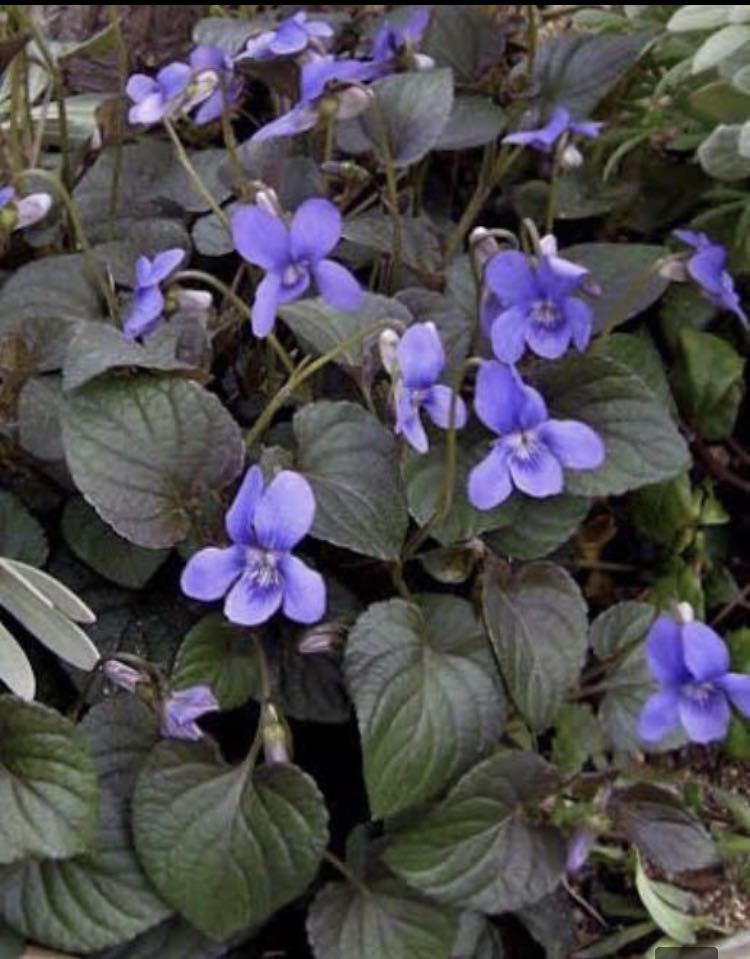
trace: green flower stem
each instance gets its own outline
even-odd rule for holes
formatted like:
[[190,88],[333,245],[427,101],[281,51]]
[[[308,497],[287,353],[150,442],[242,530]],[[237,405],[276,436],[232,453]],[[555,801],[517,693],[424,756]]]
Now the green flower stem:
[[230,232],[229,220],[225,212],[219,205],[194,167],[171,121],[165,118],[163,122],[173,144],[179,161],[200,194],[226,230]]
[[[114,226],[120,203],[120,191],[123,156],[123,136],[122,121],[117,119],[116,140],[114,146],[114,159],[110,187],[109,206],[110,232],[114,237]],[[111,5],[109,9],[109,16],[114,34],[117,53],[118,83],[118,92],[124,97],[127,79],[128,67],[128,52],[121,26],[120,14],[117,5]]]
[[345,338],[335,347],[313,361],[307,356],[292,373],[287,381],[271,399],[245,438],[245,445],[249,449],[259,440],[272,421],[274,416],[300,385],[343,353],[369,336],[390,326],[389,321],[379,321]]
[[254,652],[258,662],[260,687],[260,704],[261,708],[256,733],[247,756],[243,764],[249,773],[254,767],[263,744],[263,733],[265,716],[272,697],[272,687],[270,671],[267,657],[261,639],[254,630],[252,637]]
[[470,230],[491,192],[510,169],[523,150],[520,145],[512,149],[501,148],[494,162],[491,161],[492,153],[492,148],[485,148],[479,178],[474,192],[457,225],[447,241],[444,260],[448,261],[461,245],[466,235]]
[[112,319],[118,322],[120,317],[118,304],[113,290],[87,239],[73,199],[59,176],[41,168],[31,168],[25,173],[50,184],[62,201],[67,213],[76,242],[80,248],[90,270],[100,289]]
[[71,189],[73,181],[70,160],[70,149],[64,86],[62,74],[55,62],[44,37],[35,20],[30,7],[20,7],[27,12],[26,22],[41,55],[53,86],[55,100],[58,110],[58,118],[60,133],[61,176],[62,182],[67,190]]
[[386,292],[390,295],[394,290],[394,285],[401,265],[402,247],[402,237],[399,204],[398,181],[389,140],[387,122],[376,96],[373,101],[373,110],[377,121],[380,143],[384,161],[384,170],[386,181],[386,188],[387,206],[393,222],[393,238],[390,261],[387,275]]
[[359,878],[352,869],[334,854],[328,850],[323,853],[323,859],[333,866],[347,881],[353,885],[362,896],[369,897],[370,891]]

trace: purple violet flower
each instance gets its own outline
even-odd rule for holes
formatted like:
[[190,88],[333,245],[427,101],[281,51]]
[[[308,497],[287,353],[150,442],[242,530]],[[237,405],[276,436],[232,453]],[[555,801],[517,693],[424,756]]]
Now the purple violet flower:
[[645,742],[656,742],[681,725],[691,742],[707,743],[725,739],[731,716],[730,702],[745,716],[750,718],[750,676],[729,671],[730,661],[726,644],[715,631],[703,623],[691,620],[684,623],[662,613],[654,622],[646,638],[646,657],[651,673],[662,688],[648,698],[639,716],[638,733]]
[[[377,75],[382,76],[392,72],[396,69],[398,57],[405,51],[411,51],[420,44],[429,25],[431,14],[431,7],[424,7],[415,11],[402,26],[388,21],[384,23],[375,37],[371,54],[373,63],[377,68]],[[434,66],[432,59],[423,55],[419,55],[418,65],[424,68]]]
[[52,205],[52,198],[49,194],[41,192],[19,197],[13,187],[9,185],[0,190],[0,211],[9,207],[8,216],[3,216],[0,225],[15,231],[34,225],[46,216]]
[[315,20],[308,20],[306,12],[300,11],[282,21],[276,29],[258,34],[248,40],[245,48],[237,59],[246,59],[267,60],[279,56],[291,56],[302,52],[312,45],[321,45],[333,37],[334,31],[327,22]]
[[327,257],[339,241],[342,227],[340,211],[330,202],[322,197],[305,200],[298,208],[289,227],[282,219],[255,205],[242,206],[232,215],[231,226],[235,247],[244,259],[267,272],[257,288],[252,313],[253,333],[260,338],[267,336],[272,330],[279,305],[298,299],[314,281],[321,296],[334,307],[344,310],[356,310],[363,301],[363,293],[357,281],[347,269]]
[[748,318],[742,307],[732,277],[726,268],[728,256],[725,246],[713,241],[705,234],[688,230],[675,230],[674,235],[680,240],[693,248],[696,252],[690,256],[687,262],[688,273],[699,286],[707,297],[717,308],[726,310],[735,314],[745,326],[750,325]]
[[[399,341],[396,351],[398,376],[394,391],[396,414],[395,434],[403,436],[418,453],[425,453],[428,449],[428,439],[419,413],[423,408],[435,425],[443,429],[449,429],[453,390],[448,386],[436,383],[446,364],[444,349],[434,322],[412,324]],[[455,401],[454,424],[455,428],[463,428],[467,419],[467,411],[463,400],[457,396]]]
[[129,78],[126,88],[126,93],[134,103],[128,114],[129,123],[134,124],[152,125],[173,114],[182,105],[184,96],[193,76],[193,71],[189,65],[179,62],[172,62],[157,72],[155,79],[144,74],[136,73]]
[[562,135],[566,133],[593,138],[598,137],[603,123],[593,121],[573,121],[570,112],[566,107],[558,106],[554,110],[546,125],[538,129],[518,131],[505,136],[502,142],[523,146],[527,146],[544,153],[550,153]]
[[482,510],[494,508],[506,500],[514,487],[532,497],[541,498],[561,493],[564,487],[563,469],[596,469],[605,459],[605,449],[600,437],[588,426],[578,421],[550,419],[543,399],[537,391],[523,383],[515,368],[493,361],[485,361],[480,368],[476,381],[475,410],[480,420],[498,436],[489,453],[470,473],[468,487],[469,500],[477,508]]
[[129,692],[134,693],[138,684],[146,682],[146,678],[142,672],[135,668],[119,661],[115,659],[109,659],[104,664],[102,668],[102,672],[105,678],[118,687]]
[[207,713],[220,710],[220,706],[213,692],[207,685],[199,684],[171,693],[162,706],[161,730],[163,737],[194,741],[203,738],[203,732],[195,721]]
[[5,207],[15,199],[16,193],[14,188],[10,185],[0,189],[0,209]]
[[292,109],[257,130],[251,138],[252,142],[299,134],[315,127],[319,119],[318,107],[320,99],[330,94],[337,97],[336,119],[351,119],[366,109],[371,101],[371,94],[360,85],[378,75],[377,67],[373,63],[350,59],[338,59],[331,55],[311,57],[302,67],[300,73],[300,100]]
[[566,872],[570,875],[578,874],[587,862],[590,852],[596,841],[596,835],[588,826],[579,826],[575,831],[569,842],[568,847],[566,861]]
[[224,611],[228,620],[239,625],[256,626],[266,621],[281,607],[288,618],[300,623],[314,623],[324,615],[326,601],[325,583],[322,576],[290,552],[310,530],[315,512],[315,500],[311,487],[305,478],[296,472],[280,471],[265,490],[260,466],[250,468],[225,518],[226,530],[233,545],[225,548],[208,547],[197,552],[188,562],[182,574],[181,587],[186,596],[205,601],[214,601],[226,595]]
[[579,352],[586,349],[592,333],[593,313],[585,301],[573,295],[581,289],[588,276],[588,270],[550,252],[553,244],[546,243],[537,264],[533,265],[529,257],[519,251],[504,251],[497,254],[488,262],[485,271],[485,282],[488,289],[482,308],[482,326],[490,334],[494,353],[501,362],[514,364],[521,358],[527,346],[536,354],[546,359],[556,359],[565,353],[572,341]]
[[219,118],[226,107],[234,105],[242,94],[243,80],[235,75],[233,60],[221,46],[200,45],[191,52],[189,62],[194,76],[209,75],[213,74],[216,78],[215,88],[200,104],[194,116],[194,122],[198,125],[205,125]]
[[158,253],[152,260],[145,256],[140,256],[136,263],[136,283],[132,305],[124,320],[123,331],[126,338],[131,340],[150,333],[158,326],[165,304],[164,296],[161,290],[161,285],[183,260],[185,256],[185,250],[177,248]]

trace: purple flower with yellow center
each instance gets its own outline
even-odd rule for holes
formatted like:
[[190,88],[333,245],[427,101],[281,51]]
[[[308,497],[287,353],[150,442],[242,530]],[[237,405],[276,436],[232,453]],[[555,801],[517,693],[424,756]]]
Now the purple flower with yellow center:
[[750,676],[729,671],[730,661],[727,646],[721,637],[707,625],[691,619],[687,621],[663,614],[655,620],[646,638],[646,659],[651,672],[661,688],[647,699],[640,714],[638,728],[639,736],[646,742],[656,742],[681,726],[692,742],[707,743],[725,739],[731,717],[731,702],[745,717],[750,717]]
[[566,107],[557,106],[546,125],[538,129],[518,131],[505,136],[502,142],[524,146],[528,146],[545,154],[551,152],[564,133],[592,138],[598,137],[603,123],[591,121],[573,121],[570,111]]
[[265,270],[266,274],[257,288],[252,310],[252,326],[254,334],[261,339],[272,331],[278,306],[300,298],[314,281],[321,296],[334,307],[344,310],[355,310],[362,304],[363,294],[358,282],[346,268],[327,257],[339,242],[342,227],[340,211],[331,203],[323,198],[313,198],[303,202],[296,211],[289,226],[283,220],[257,205],[240,207],[232,216],[231,225],[235,247],[245,260]]
[[371,101],[371,94],[360,85],[378,75],[378,69],[373,63],[350,59],[339,59],[330,55],[311,57],[302,67],[300,73],[300,100],[292,109],[262,127],[253,134],[250,141],[261,141],[278,137],[291,136],[313,129],[320,119],[319,108],[324,97],[336,98],[334,105],[336,120],[351,119],[365,110]]
[[674,235],[680,240],[693,248],[695,252],[687,259],[687,271],[709,300],[718,308],[734,313],[747,327],[750,322],[741,305],[732,276],[726,269],[728,254],[724,246],[711,240],[706,234],[685,230],[675,230]]
[[160,286],[184,259],[186,251],[176,248],[159,253],[151,260],[145,256],[138,257],[136,264],[136,283],[132,304],[124,320],[123,331],[126,338],[133,339],[150,333],[158,326],[165,306],[165,299]]
[[290,552],[311,529],[315,511],[315,501],[311,487],[305,478],[293,471],[280,471],[265,489],[260,467],[254,466],[249,470],[226,516],[225,526],[232,545],[225,548],[208,547],[199,551],[188,562],[181,577],[181,588],[186,595],[206,602],[226,596],[224,611],[228,620],[239,625],[254,626],[265,622],[281,607],[288,618],[301,623],[314,623],[324,615],[326,601],[326,591],[323,577]]
[[162,705],[161,726],[162,735],[168,738],[194,741],[203,738],[203,732],[195,720],[208,713],[218,711],[220,706],[210,687],[202,683],[171,693]]
[[[450,428],[451,407],[453,402],[453,389],[437,382],[445,366],[446,360],[443,345],[433,322],[412,324],[402,337],[396,349],[397,378],[394,393],[396,413],[395,433],[403,436],[418,453],[425,453],[428,449],[428,440],[421,418],[421,410],[425,411],[435,425],[443,429]],[[454,416],[454,428],[463,428],[467,419],[467,411],[463,401],[458,395],[455,399]]]
[[523,253],[516,251],[504,251],[497,254],[487,263],[485,270],[486,295],[483,306],[482,325],[489,331],[495,356],[505,363],[514,364],[522,357],[527,346],[532,352],[546,359],[555,359],[564,354],[572,342],[580,352],[586,349],[592,333],[593,314],[589,305],[574,294],[580,290],[588,277],[588,270],[557,255],[544,252],[552,249],[552,243],[546,243],[536,265]]
[[158,71],[155,78],[139,73],[133,75],[129,78],[126,88],[126,93],[134,104],[129,110],[128,119],[131,124],[153,125],[174,114],[182,105],[193,75],[193,70],[189,65],[181,62],[173,62]]
[[[371,55],[373,63],[376,67],[378,76],[382,76],[395,70],[400,56],[406,52],[412,52],[420,44],[429,25],[431,13],[431,7],[424,7],[413,12],[402,26],[387,20],[379,30],[374,41]],[[434,62],[431,58],[417,54],[415,58],[418,66],[424,69],[434,66]]]
[[246,59],[267,60],[276,57],[297,55],[312,45],[321,46],[333,37],[334,31],[329,24],[318,20],[308,20],[306,12],[300,11],[282,21],[275,30],[263,32],[249,39],[238,59]]
[[537,391],[524,383],[514,368],[494,361],[485,361],[480,368],[476,381],[475,410],[480,420],[499,437],[493,444],[489,454],[470,472],[468,487],[469,500],[476,508],[484,510],[496,507],[509,497],[514,487],[532,497],[542,498],[558,494],[564,489],[564,469],[595,469],[604,462],[605,448],[599,436],[588,426],[578,421],[550,419],[543,399]]
[[218,119],[226,108],[236,103],[242,93],[243,80],[235,75],[233,60],[222,47],[201,44],[190,53],[189,62],[194,76],[215,83],[215,88],[206,98],[201,100],[193,119],[197,125],[204,125]]

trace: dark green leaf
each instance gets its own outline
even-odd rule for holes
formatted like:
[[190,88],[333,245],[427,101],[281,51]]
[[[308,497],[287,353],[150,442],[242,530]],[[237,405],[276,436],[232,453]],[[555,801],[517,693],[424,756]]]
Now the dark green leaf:
[[136,544],[151,548],[171,546],[185,537],[190,529],[191,511],[199,508],[206,497],[215,494],[235,478],[243,466],[245,451],[239,429],[217,398],[193,382],[159,377],[137,377],[124,382],[115,379],[93,383],[69,397],[64,407],[63,432],[68,465],[78,488],[105,521],[123,536]]
[[646,382],[650,389],[661,401],[666,408],[671,409],[675,407],[665,369],[664,362],[648,332],[641,329],[637,334],[623,333],[614,333],[595,341],[594,351],[609,357],[628,368]]
[[651,604],[634,601],[626,601],[615,604],[596,617],[591,626],[590,633],[590,644],[599,659],[604,660],[621,651],[627,650],[644,638],[654,618],[656,611]]
[[686,808],[673,793],[649,783],[640,783],[615,793],[610,805],[615,824],[638,849],[661,870],[668,872],[678,872],[711,868],[718,863],[717,851],[712,838],[695,814]]
[[[441,238],[434,224],[425,214],[417,217],[399,216],[400,243],[401,259],[404,264],[419,274],[430,275],[440,272],[443,260],[441,248]],[[385,254],[392,253],[394,245],[394,221],[391,215],[378,211],[368,211],[345,222],[342,235],[345,239],[359,247]]]
[[227,945],[212,942],[179,917],[174,917],[163,922],[127,943],[102,953],[97,953],[96,959],[220,959],[227,955]]
[[498,62],[505,52],[505,31],[484,8],[478,6],[460,5],[434,5],[430,26],[422,45],[424,52],[435,59],[438,64],[452,67],[458,83],[473,83],[481,72]]
[[555,790],[558,782],[554,769],[533,753],[500,752],[481,763],[465,775],[442,802],[396,833],[384,857],[386,864],[413,887],[440,902],[488,913],[497,913],[521,908],[539,900],[556,886],[564,871],[565,843],[556,828],[531,823],[524,811],[525,804],[539,802]]
[[576,532],[589,510],[590,502],[587,498],[564,494],[540,500],[522,496],[518,497],[519,506],[511,522],[486,536],[487,543],[496,553],[512,559],[527,560],[542,558],[548,555],[562,545]]
[[345,655],[345,672],[357,714],[364,753],[364,769],[371,809],[376,818],[389,816],[432,798],[481,756],[499,738],[505,714],[505,698],[498,683],[493,677],[494,669],[487,638],[469,603],[454,596],[423,596],[417,605],[397,599],[372,605],[357,621],[349,635]]
[[18,424],[19,438],[23,449],[37,459],[45,461],[61,461],[64,457],[61,433],[60,415],[62,402],[61,377],[55,373],[42,376],[33,376],[24,384],[18,399]]
[[575,685],[587,651],[587,607],[579,587],[566,571],[550,563],[537,563],[524,566],[514,576],[495,563],[487,567],[483,581],[483,601],[484,617],[503,676],[513,701],[532,728],[541,730],[550,725],[567,694]]
[[371,959],[449,959],[457,925],[457,916],[444,908],[416,897],[411,890],[394,880],[382,880],[366,889],[366,893],[347,883],[330,883],[323,888],[311,906],[307,922],[308,934],[316,959],[352,959],[356,957]]
[[[227,766],[208,743],[188,743],[173,741],[157,745],[139,776],[133,803],[133,824],[136,847],[141,863],[160,894],[202,932],[217,940],[265,919],[304,890],[315,875],[327,840],[325,805],[313,781],[295,766],[281,764],[265,765],[252,769],[245,763],[236,767]],[[207,889],[222,889],[222,896],[206,896]]]
[[459,95],[454,99],[453,107],[447,122],[435,146],[435,150],[461,150],[486,144],[494,141],[504,129],[506,120],[503,110],[489,98],[473,95]]
[[386,560],[395,560],[399,555],[408,522],[404,493],[399,475],[396,442],[391,433],[370,413],[350,402],[320,401],[307,406],[295,415],[293,423],[298,446],[298,465],[312,485],[316,501],[316,513],[312,533],[315,537],[362,554]]
[[576,495],[614,495],[673,477],[688,468],[690,460],[686,444],[666,409],[641,379],[613,360],[593,355],[571,356],[557,362],[546,364],[539,371],[537,382],[548,403],[551,415],[583,421],[598,433],[605,445],[606,457],[603,466],[595,470],[567,471],[566,476],[566,492]]
[[200,620],[188,633],[180,648],[171,677],[173,688],[180,689],[203,683],[209,685],[224,709],[231,709],[241,705],[257,694],[259,687],[259,674],[256,654],[250,631],[228,623],[220,613],[212,613]]
[[667,288],[669,281],[658,274],[657,265],[667,252],[661,246],[632,243],[583,243],[563,249],[562,256],[588,268],[594,281],[601,287],[602,294],[591,302],[594,313],[594,329],[598,331],[620,324],[641,313],[660,298]]
[[460,915],[458,933],[451,954],[451,959],[504,959],[505,953],[501,934],[488,919],[480,914],[471,912],[465,912]]
[[358,147],[374,151],[383,164],[388,157],[397,168],[407,167],[421,160],[437,143],[448,121],[453,106],[453,77],[451,69],[438,68],[429,71],[401,73],[376,81],[371,87],[377,101],[357,118],[338,124],[339,139],[343,148],[355,152],[361,152]]
[[175,219],[153,218],[132,224],[123,238],[98,244],[94,249],[94,254],[111,275],[116,284],[133,288],[136,282],[136,262],[139,256],[145,255],[150,258],[167,249],[180,248],[187,252],[183,266],[189,261],[190,239],[186,230],[182,223]]
[[27,857],[64,858],[85,851],[92,842],[98,815],[98,788],[94,768],[81,736],[70,721],[48,708],[35,703],[24,702],[9,696],[0,696],[0,791],[3,813],[1,825],[0,863],[11,863]]
[[134,589],[143,587],[169,556],[169,550],[152,550],[137,546],[118,536],[82,498],[74,497],[67,502],[62,519],[62,532],[68,545],[75,555],[102,576],[121,586]]
[[568,959],[575,952],[578,941],[576,916],[573,910],[573,903],[569,893],[559,885],[554,891],[545,896],[541,900],[514,913],[533,937],[544,949],[546,959]]
[[643,535],[657,542],[668,544],[676,541],[679,534],[698,521],[689,476],[686,472],[666,482],[646,486],[635,492],[632,501],[632,517],[636,526]]
[[19,560],[33,566],[40,567],[45,564],[48,554],[48,546],[43,528],[22,503],[12,493],[0,490],[0,558]]
[[708,440],[722,440],[732,433],[744,393],[744,373],[745,361],[727,341],[712,334],[685,328],[680,335],[677,362],[673,375],[675,394],[683,416]]
[[121,695],[97,705],[81,724],[98,767],[102,787],[101,820],[96,845],[90,853],[61,861],[27,862],[4,870],[0,882],[0,908],[11,924],[30,938],[52,948],[87,953],[127,941],[165,918],[171,910],[157,896],[140,867],[131,848],[128,821],[129,800],[137,771],[159,737],[155,719],[137,700]]
[[590,758],[601,756],[606,749],[600,727],[590,705],[586,703],[568,703],[562,707],[556,718],[552,757],[556,765],[568,774],[578,773]]

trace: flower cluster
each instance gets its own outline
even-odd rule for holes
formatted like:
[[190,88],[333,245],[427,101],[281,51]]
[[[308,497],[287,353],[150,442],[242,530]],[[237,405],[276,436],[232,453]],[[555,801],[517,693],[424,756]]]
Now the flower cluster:
[[339,242],[342,226],[340,213],[332,203],[322,198],[311,198],[300,205],[288,226],[283,219],[257,204],[240,207],[233,215],[231,225],[235,247],[244,259],[267,272],[257,288],[252,311],[252,327],[256,336],[265,337],[272,331],[278,306],[298,299],[314,282],[323,298],[333,306],[345,310],[355,310],[360,306],[363,296],[360,285],[348,270],[327,256]]
[[710,627],[693,619],[690,607],[682,603],[677,618],[664,614],[655,619],[646,639],[646,657],[651,672],[660,687],[659,691],[651,695],[644,705],[639,718],[639,733],[644,742],[656,742],[681,727],[693,743],[708,743],[725,739],[731,717],[731,704],[745,716],[750,718],[750,676],[730,671],[729,652],[723,639]]
[[226,516],[226,531],[232,545],[223,548],[209,547],[198,551],[189,561],[183,571],[180,587],[186,595],[204,601],[213,601],[226,596],[224,611],[228,620],[239,625],[255,626],[267,621],[281,607],[288,618],[301,623],[314,623],[322,617],[326,604],[325,582],[319,574],[290,552],[311,529],[315,512],[315,499],[310,485],[303,476],[288,470],[280,471],[266,488],[260,467],[254,466],[248,472]]

